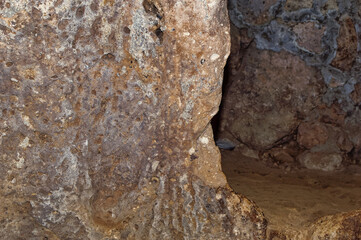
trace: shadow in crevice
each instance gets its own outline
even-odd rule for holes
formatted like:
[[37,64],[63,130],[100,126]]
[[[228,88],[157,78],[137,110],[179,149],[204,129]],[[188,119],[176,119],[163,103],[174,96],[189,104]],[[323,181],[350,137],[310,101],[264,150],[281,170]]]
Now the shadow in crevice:
[[229,57],[225,66],[223,75],[222,92],[222,99],[219,108],[219,110],[216,115],[212,118],[211,123],[213,131],[214,137],[216,143],[220,136],[222,116],[222,112],[224,108],[224,99],[226,99],[227,91],[229,83],[230,75],[230,70],[229,65],[230,59]]

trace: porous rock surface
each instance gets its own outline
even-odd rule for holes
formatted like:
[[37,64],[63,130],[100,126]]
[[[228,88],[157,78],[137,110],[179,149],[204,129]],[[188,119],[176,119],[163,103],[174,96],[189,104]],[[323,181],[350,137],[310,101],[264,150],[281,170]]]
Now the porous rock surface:
[[217,111],[220,100],[223,69],[229,50],[229,28],[225,0],[186,0],[182,1],[144,0],[125,1],[117,0],[87,0],[81,1],[59,0],[22,0],[14,1],[0,0],[0,227],[0,239],[265,239],[266,221],[257,206],[246,198],[231,191],[221,170],[219,152],[214,143],[209,121]]

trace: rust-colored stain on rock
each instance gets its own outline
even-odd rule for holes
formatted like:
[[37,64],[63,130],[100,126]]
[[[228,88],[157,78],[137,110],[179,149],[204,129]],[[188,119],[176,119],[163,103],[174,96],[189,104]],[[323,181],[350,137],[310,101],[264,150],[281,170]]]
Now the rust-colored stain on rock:
[[255,204],[232,192],[220,168],[220,155],[214,144],[209,123],[220,102],[223,68],[229,52],[229,25],[225,1],[152,1],[88,0],[79,2],[58,0],[40,1],[21,0],[14,2],[0,2],[0,130],[0,239],[150,239],[264,239],[266,220]]

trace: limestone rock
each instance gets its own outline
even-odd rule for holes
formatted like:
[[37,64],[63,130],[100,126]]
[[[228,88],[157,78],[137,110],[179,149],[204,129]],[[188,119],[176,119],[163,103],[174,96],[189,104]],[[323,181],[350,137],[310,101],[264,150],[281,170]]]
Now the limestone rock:
[[[237,75],[237,72],[241,66],[242,61],[239,59],[243,59],[244,53],[252,41],[252,40],[253,39],[248,36],[248,32],[246,28],[240,29],[239,29],[231,23],[230,25],[231,27],[231,50],[232,54],[229,57],[228,61],[227,70],[228,74]],[[224,88],[227,88],[227,82],[224,82],[225,85]],[[228,92],[224,92],[225,95]]]
[[360,233],[361,225],[361,211],[360,210],[329,216],[324,217],[318,220],[310,227],[309,232],[307,239],[314,240],[338,240],[361,239],[361,231]]
[[305,147],[309,149],[315,146],[324,144],[328,139],[328,132],[326,126],[319,122],[310,123],[306,122],[299,124],[297,136],[297,141],[300,145]]
[[318,112],[320,116],[319,118],[320,121],[325,123],[330,124],[337,126],[341,126],[344,125],[345,117],[346,117],[346,113],[342,108],[339,104],[335,104],[335,103],[330,106],[329,107],[324,104],[322,104],[319,106],[318,107]]
[[357,104],[361,104],[361,83],[356,83],[358,84],[355,84],[353,92],[351,93],[351,97],[354,103]]
[[325,27],[317,27],[315,23],[309,22],[305,23],[300,23],[296,25],[293,29],[293,31],[297,34],[299,47],[300,46],[308,50],[316,53],[320,53],[322,51],[322,47],[321,43],[322,37],[325,31]]
[[342,157],[343,156],[338,153],[334,153],[316,152],[305,151],[304,153],[300,154],[297,158],[301,165],[309,169],[327,171],[333,171],[340,167],[343,159]]
[[353,20],[349,17],[345,17],[340,23],[340,27],[339,36],[337,40],[338,49],[337,50],[336,56],[332,62],[331,65],[344,71],[349,71],[352,67],[356,59],[357,53],[357,35],[355,27]]
[[272,148],[269,153],[272,159],[273,158],[276,162],[281,163],[293,163],[294,161],[294,159],[290,153],[287,149],[279,148]]
[[229,26],[225,0],[208,1],[194,0],[177,1],[151,0],[123,1],[119,0],[49,1],[20,0],[0,2],[0,168],[0,239],[260,239],[264,239],[267,224],[261,212],[253,202],[232,192],[220,167],[220,156],[212,138],[209,123],[220,103],[223,69],[229,50]]
[[255,0],[251,1],[245,0],[231,0],[232,3],[234,3],[238,11],[243,15],[244,21],[253,24],[263,24],[269,21],[272,17],[270,14],[270,8],[277,3],[277,0]]
[[351,141],[353,145],[356,149],[360,149],[361,147],[361,134],[360,130],[361,120],[361,110],[359,109],[358,109],[354,111],[352,115],[345,118],[345,122],[344,127],[345,134],[350,141]]
[[353,144],[345,132],[340,132],[338,136],[337,137],[337,145],[339,148],[341,150],[347,153],[351,152],[354,146]]
[[349,153],[353,149],[353,145],[349,138],[342,128],[336,127],[330,124],[326,124],[319,122],[305,122],[300,124],[298,131],[297,140],[300,145],[309,149],[298,155],[298,161],[305,167],[309,169],[316,169],[326,171],[331,171],[340,167],[343,160],[343,153]]
[[[359,130],[361,126],[359,110],[360,96],[360,62],[358,39],[360,35],[357,12],[361,9],[358,1],[349,2],[332,0],[326,1],[302,1],[292,0],[273,2],[264,2],[264,6],[269,5],[268,15],[272,18],[261,18],[260,3],[250,1],[232,0],[229,5],[230,19],[238,29],[232,31],[232,48],[228,66],[232,72],[226,78],[224,101],[221,107],[220,136],[225,137],[230,135],[246,146],[268,156],[273,148],[284,146],[297,135],[299,148],[306,148],[319,154],[337,153],[357,156],[361,146]],[[317,122],[315,126],[307,125],[312,122]],[[245,41],[247,35],[252,40]],[[294,83],[301,83],[298,87]]]
[[319,102],[319,95],[323,87],[321,76],[315,68],[306,65],[302,60],[297,57],[285,52],[262,51],[257,49],[253,43],[246,51],[244,55],[245,61],[242,61],[242,65],[237,74],[233,76],[231,81],[227,86],[227,94],[222,105],[221,120],[221,132],[231,132],[241,142],[255,149],[262,150],[270,147],[285,136],[291,134],[297,127],[302,116],[306,116]]

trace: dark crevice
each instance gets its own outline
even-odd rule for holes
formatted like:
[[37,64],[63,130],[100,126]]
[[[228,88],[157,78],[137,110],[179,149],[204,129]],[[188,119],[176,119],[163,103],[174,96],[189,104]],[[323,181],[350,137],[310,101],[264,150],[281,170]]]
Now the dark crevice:
[[221,123],[221,116],[223,111],[224,105],[224,100],[227,94],[227,89],[229,84],[230,72],[228,69],[229,69],[229,64],[230,59],[228,59],[224,69],[223,77],[222,90],[222,99],[220,104],[218,113],[212,118],[211,123],[213,129],[214,137],[215,140],[218,140],[219,135],[220,131]]

